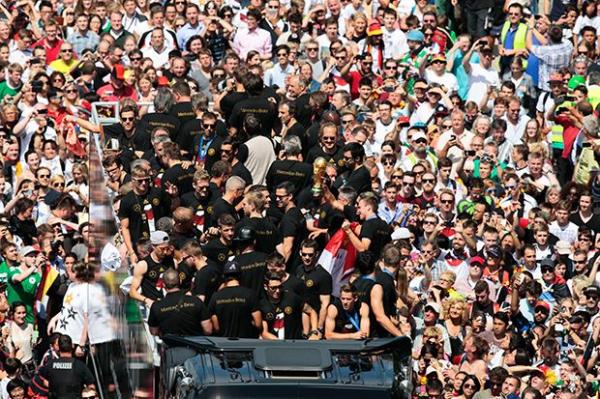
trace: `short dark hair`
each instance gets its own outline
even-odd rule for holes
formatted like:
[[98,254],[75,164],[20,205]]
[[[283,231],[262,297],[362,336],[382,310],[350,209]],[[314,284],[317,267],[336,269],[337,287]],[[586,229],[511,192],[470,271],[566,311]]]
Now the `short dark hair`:
[[59,352],[63,353],[72,352],[73,348],[73,343],[71,337],[68,335],[64,334],[63,333],[58,340]]

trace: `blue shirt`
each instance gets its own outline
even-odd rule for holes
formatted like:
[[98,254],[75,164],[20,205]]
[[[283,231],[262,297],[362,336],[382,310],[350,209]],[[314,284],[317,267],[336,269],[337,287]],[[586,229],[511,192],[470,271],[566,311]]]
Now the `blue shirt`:
[[187,42],[192,36],[199,35],[203,32],[205,28],[203,24],[198,22],[195,28],[188,22],[182,27],[178,30],[176,34],[178,47],[185,51]]
[[519,26],[514,27],[509,27],[509,28],[506,35],[505,40],[503,44],[504,48],[508,50],[513,49],[514,49],[514,42],[516,34],[517,31]]

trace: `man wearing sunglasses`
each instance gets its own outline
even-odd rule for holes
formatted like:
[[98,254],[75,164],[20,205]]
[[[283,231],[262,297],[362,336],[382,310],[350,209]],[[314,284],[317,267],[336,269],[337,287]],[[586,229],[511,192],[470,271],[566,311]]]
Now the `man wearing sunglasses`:
[[411,145],[410,150],[404,161],[402,166],[405,171],[412,171],[413,167],[418,163],[425,161],[429,163],[433,169],[437,168],[438,159],[434,152],[429,151],[427,137],[420,126],[414,126],[409,129],[408,136],[411,137]]
[[161,217],[170,215],[171,201],[168,195],[164,191],[152,186],[151,179],[147,168],[140,164],[133,166],[131,173],[132,177],[132,190],[123,197],[120,204],[118,216],[121,221],[121,227],[124,240],[131,263],[136,264],[138,259],[133,245],[143,238],[147,239],[150,238],[150,233],[155,230],[155,221],[159,220]]

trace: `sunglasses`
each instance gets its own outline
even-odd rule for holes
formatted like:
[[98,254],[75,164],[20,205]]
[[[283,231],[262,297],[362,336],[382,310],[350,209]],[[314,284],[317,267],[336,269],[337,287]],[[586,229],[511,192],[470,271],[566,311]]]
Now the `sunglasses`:
[[435,179],[422,179],[422,182],[425,183],[434,183],[435,181]]
[[60,51],[64,53],[70,53],[74,50],[70,49],[61,49]]
[[312,257],[316,254],[314,253],[308,253],[302,252],[300,253],[301,257]]
[[322,141],[329,142],[335,142],[336,140],[336,138],[334,137],[322,137]]
[[121,117],[121,120],[124,121],[134,121],[135,119],[135,117]]
[[453,200],[441,200],[440,202],[443,204],[451,204],[455,201]]
[[[423,221],[423,224],[430,225],[435,225],[436,223],[435,221],[427,220]],[[424,250],[423,252],[425,252]]]
[[310,47],[312,48],[307,48],[307,51],[318,51],[318,48]]
[[392,179],[401,179],[404,177],[401,175],[394,175],[393,174]]

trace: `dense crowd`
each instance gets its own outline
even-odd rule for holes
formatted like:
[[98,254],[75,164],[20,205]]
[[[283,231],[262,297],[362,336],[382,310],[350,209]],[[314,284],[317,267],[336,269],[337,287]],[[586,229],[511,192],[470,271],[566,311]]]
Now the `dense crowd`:
[[[128,377],[114,310],[119,294],[111,286],[113,271],[129,272],[120,289],[134,302],[156,343],[166,334],[209,335],[246,338],[327,340],[407,336],[413,340],[413,397],[460,398],[598,398],[600,379],[600,165],[595,154],[600,151],[600,2],[593,0],[371,0],[216,0],[202,1],[4,0],[0,2],[0,144],[3,172],[0,176],[0,398],[151,397]],[[109,194],[116,230],[100,219],[90,192]],[[104,182],[91,187],[90,153],[99,151]],[[91,247],[90,228],[100,233]]]

